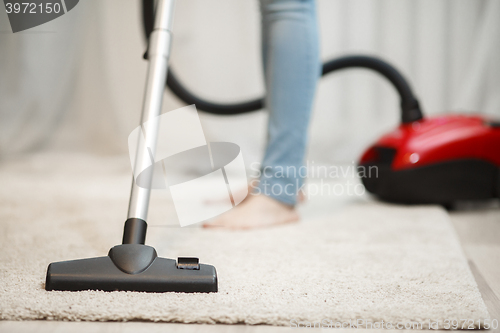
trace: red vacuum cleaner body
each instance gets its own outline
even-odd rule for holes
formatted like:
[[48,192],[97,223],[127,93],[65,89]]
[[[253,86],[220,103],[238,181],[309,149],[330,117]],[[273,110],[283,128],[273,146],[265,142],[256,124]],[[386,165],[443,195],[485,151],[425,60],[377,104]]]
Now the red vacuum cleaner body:
[[415,121],[401,124],[397,129],[383,136],[363,154],[359,164],[365,172],[360,173],[363,183],[368,191],[386,201],[411,204],[434,203],[448,205],[464,200],[483,200],[500,196],[500,122],[490,121],[480,116],[448,115],[429,118],[425,118]]

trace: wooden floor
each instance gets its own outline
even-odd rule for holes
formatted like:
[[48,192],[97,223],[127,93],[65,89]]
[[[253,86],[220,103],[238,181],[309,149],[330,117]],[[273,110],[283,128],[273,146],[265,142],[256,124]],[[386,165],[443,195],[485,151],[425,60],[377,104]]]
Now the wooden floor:
[[[495,203],[478,206],[472,206],[462,205],[455,211],[450,212],[451,218],[457,232],[475,278],[492,318],[500,320],[500,205]],[[132,332],[137,333],[146,332],[150,333],[163,332],[209,333],[214,332],[258,333],[296,331],[286,327],[258,326],[232,325],[203,325],[135,322],[121,323],[107,322],[103,323],[85,322],[59,322],[37,321],[16,322],[12,321],[0,321],[0,332],[67,332],[76,333],[80,332],[111,333],[117,332],[124,333]],[[489,332],[500,332],[498,328]],[[368,330],[373,333],[375,330]]]
[[[468,206],[458,207],[458,210],[450,213],[451,218],[457,232],[471,269],[492,319],[496,319],[500,321],[500,205],[496,202],[490,205],[480,206]],[[500,332],[500,328],[490,331]]]

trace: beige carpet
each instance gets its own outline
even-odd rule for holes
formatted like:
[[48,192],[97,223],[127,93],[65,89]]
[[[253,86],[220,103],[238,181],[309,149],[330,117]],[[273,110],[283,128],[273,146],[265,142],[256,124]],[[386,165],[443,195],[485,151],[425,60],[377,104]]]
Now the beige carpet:
[[150,227],[147,243],[156,247],[160,256],[198,255],[202,262],[216,265],[219,277],[219,294],[152,294],[129,292],[47,292],[43,289],[46,269],[49,262],[105,255],[110,247],[120,242],[122,226],[125,216],[130,181],[127,158],[101,158],[81,156],[40,155],[1,163],[0,172],[0,318],[6,320],[26,320],[30,319],[119,321],[134,320],[197,323],[232,323],[290,325],[290,320],[311,321],[330,320],[334,322],[361,319],[396,323],[400,322],[455,319],[486,319],[488,314],[446,212],[436,207],[402,207],[364,201],[355,202],[324,218],[306,219],[297,225],[247,232],[209,231],[198,228],[180,228],[171,223],[168,203],[163,200],[154,200],[151,210],[151,224],[170,224],[169,227]]

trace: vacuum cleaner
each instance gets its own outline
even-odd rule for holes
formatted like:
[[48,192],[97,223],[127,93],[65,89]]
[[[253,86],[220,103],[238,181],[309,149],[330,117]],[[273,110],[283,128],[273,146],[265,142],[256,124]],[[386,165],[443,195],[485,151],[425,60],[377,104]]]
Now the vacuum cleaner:
[[[359,165],[364,167],[365,177],[361,178],[367,190],[385,201],[408,204],[439,204],[451,209],[456,202],[484,200],[500,197],[500,123],[478,116],[448,115],[401,124],[398,128],[383,136],[362,155]],[[377,174],[368,175],[365,171],[376,167]]]
[[[82,290],[164,292],[217,292],[218,287],[216,269],[210,265],[200,264],[198,258],[182,257],[176,260],[158,257],[155,248],[145,245],[147,225],[146,221],[150,197],[151,187],[139,187],[133,179],[128,212],[128,218],[125,223],[122,244],[112,247],[107,256],[87,259],[50,263],[47,271],[45,289],[49,291],[55,290],[78,291]],[[148,53],[149,62],[141,122],[146,127],[146,146],[152,148],[150,152],[143,149],[138,150],[136,163],[147,163],[154,154],[158,132],[158,122],[150,121],[147,125],[143,123],[160,115],[170,47],[174,0],[158,0],[155,22],[152,27]],[[148,179],[142,181],[151,184],[153,172],[147,173]]]
[[[349,68],[364,68],[372,70],[386,78],[396,89],[401,99],[401,124],[398,128],[383,136],[366,150],[358,164],[361,180],[368,191],[383,200],[396,203],[411,204],[439,204],[449,207],[460,200],[482,200],[500,197],[500,122],[487,119],[478,115],[449,115],[430,118],[424,118],[418,102],[408,82],[398,70],[388,63],[378,58],[361,55],[351,55],[328,61],[323,64],[322,75]],[[198,97],[185,88],[170,69],[167,76],[166,85],[175,95],[187,104],[195,104],[199,110],[218,115],[233,115],[260,110],[264,107],[264,99],[260,98],[239,103],[225,104],[211,102]],[[142,4],[144,31],[148,40],[154,24],[154,0],[143,0]]]

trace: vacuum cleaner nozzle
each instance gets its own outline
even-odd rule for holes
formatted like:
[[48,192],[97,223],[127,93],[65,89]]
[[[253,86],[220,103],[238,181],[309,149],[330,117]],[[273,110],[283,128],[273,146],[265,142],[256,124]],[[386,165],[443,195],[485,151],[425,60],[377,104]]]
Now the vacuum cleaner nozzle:
[[218,288],[216,271],[214,266],[197,263],[199,258],[178,258],[178,261],[158,257],[154,248],[141,244],[123,244],[114,247],[110,250],[108,256],[70,261],[51,263],[48,268],[45,287],[47,291],[55,290],[74,291],[91,290],[114,291],[168,292],[217,292]]

